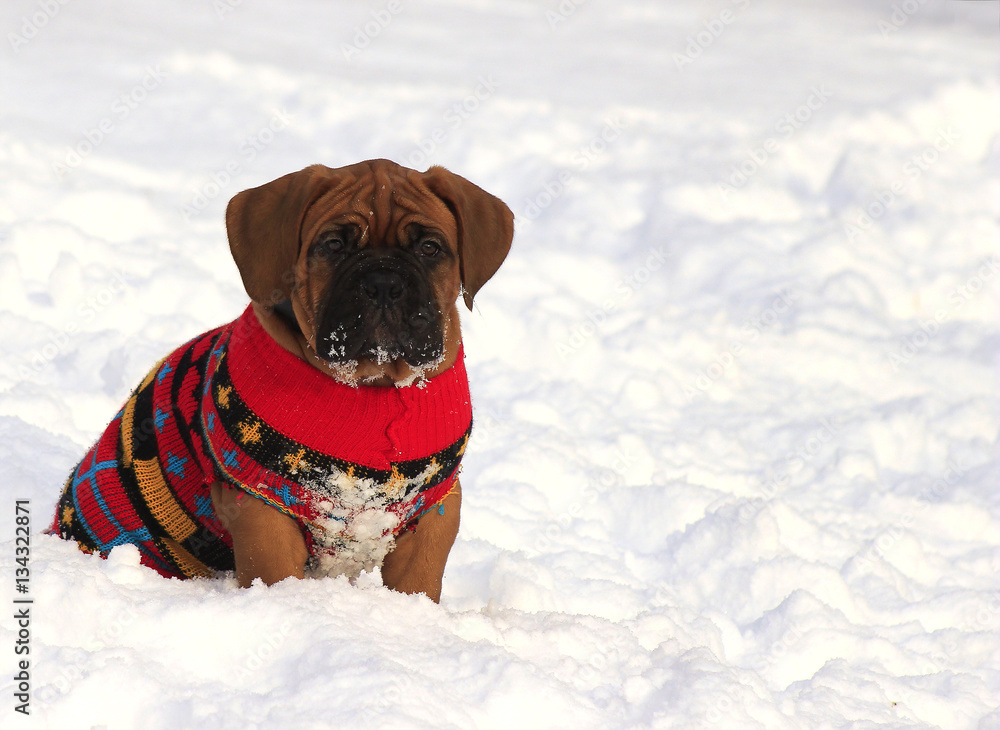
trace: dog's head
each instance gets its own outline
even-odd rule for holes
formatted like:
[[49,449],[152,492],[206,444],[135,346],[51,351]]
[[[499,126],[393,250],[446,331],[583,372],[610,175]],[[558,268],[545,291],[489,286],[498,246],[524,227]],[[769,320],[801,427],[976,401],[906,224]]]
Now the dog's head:
[[318,164],[235,196],[228,205],[226,218],[230,247],[248,294],[258,304],[272,309],[289,298],[296,322],[311,349],[340,377],[351,382],[401,382],[455,357],[460,340],[456,300],[461,293],[469,309],[479,288],[492,277],[508,253],[513,235],[513,215],[504,203],[463,178],[437,166],[422,174],[386,160],[371,160],[335,170]]

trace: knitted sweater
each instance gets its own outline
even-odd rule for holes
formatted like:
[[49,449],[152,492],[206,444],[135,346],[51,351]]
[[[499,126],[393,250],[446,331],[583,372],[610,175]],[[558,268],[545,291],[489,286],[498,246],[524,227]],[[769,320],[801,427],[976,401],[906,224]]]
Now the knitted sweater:
[[104,557],[116,545],[131,543],[139,546],[143,563],[170,577],[208,576],[234,567],[231,537],[215,515],[209,493],[210,483],[219,480],[265,501],[299,521],[310,552],[309,571],[313,574],[356,574],[381,562],[398,534],[451,492],[471,428],[471,405],[462,352],[453,367],[431,379],[406,387],[349,386],[338,382],[281,348],[263,329],[250,307],[236,321],[198,336],[172,353],[150,372],[69,477],[51,530]]

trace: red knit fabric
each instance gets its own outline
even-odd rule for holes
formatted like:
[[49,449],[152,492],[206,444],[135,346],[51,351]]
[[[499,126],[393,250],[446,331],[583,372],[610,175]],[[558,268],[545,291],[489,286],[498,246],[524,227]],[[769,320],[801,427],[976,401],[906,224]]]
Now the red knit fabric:
[[251,410],[267,423],[305,445],[375,469],[390,469],[393,462],[428,456],[450,445],[467,430],[472,417],[467,377],[461,350],[454,367],[421,384],[401,388],[345,385],[324,374],[278,345],[263,329],[249,307],[236,322],[228,348],[228,364],[234,385]]

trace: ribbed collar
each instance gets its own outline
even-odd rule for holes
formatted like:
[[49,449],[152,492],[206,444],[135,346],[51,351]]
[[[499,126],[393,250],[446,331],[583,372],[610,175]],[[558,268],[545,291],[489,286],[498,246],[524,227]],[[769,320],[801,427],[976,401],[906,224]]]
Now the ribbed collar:
[[247,406],[260,418],[276,430],[308,447],[337,458],[377,469],[389,469],[392,463],[426,457],[451,445],[467,431],[472,417],[468,383],[462,348],[453,367],[436,376],[407,387],[381,386],[349,386],[329,377],[283,348],[264,330],[249,306],[233,324],[226,347],[226,364],[233,385]]

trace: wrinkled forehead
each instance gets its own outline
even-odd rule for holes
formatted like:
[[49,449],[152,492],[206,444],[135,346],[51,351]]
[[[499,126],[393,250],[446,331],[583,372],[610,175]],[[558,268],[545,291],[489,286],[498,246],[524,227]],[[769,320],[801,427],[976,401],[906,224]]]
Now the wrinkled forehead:
[[321,195],[310,207],[303,223],[303,241],[310,241],[328,226],[355,224],[363,231],[361,245],[395,244],[412,223],[438,231],[453,243],[457,238],[456,220],[446,205],[423,184],[420,173],[387,163],[379,164],[362,163],[341,170],[343,177],[336,185]]

